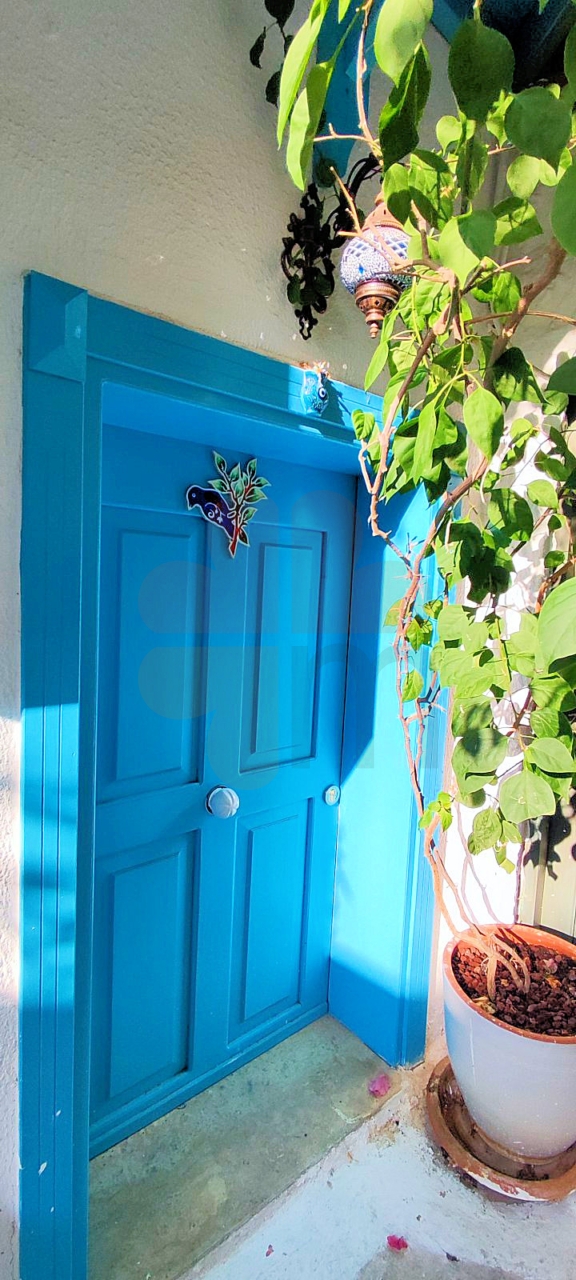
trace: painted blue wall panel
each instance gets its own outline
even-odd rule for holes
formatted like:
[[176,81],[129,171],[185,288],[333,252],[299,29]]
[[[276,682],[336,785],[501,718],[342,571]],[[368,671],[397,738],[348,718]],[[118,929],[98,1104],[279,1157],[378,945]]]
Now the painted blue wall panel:
[[[406,590],[405,567],[381,539],[372,537],[367,524],[367,502],[365,498],[359,508],[344,749],[343,780],[331,966],[330,1005],[333,1012],[391,1064],[414,1062],[423,1057],[433,909],[429,871],[421,856],[421,843],[398,712],[392,628],[382,628],[388,609]],[[423,494],[395,500],[386,510],[386,523],[394,529],[394,541],[402,547],[410,539],[423,537],[431,516]],[[429,795],[437,789],[442,775],[443,731],[442,713],[437,711],[435,733],[429,736],[424,764]]]

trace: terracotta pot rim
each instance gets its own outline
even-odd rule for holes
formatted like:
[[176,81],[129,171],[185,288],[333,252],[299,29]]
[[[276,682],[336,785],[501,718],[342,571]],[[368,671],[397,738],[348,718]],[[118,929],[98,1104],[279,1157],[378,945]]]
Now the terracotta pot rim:
[[[465,930],[450,940],[445,948],[443,958],[443,970],[446,978],[452,988],[460,998],[475,1014],[514,1035],[548,1044],[567,1045],[576,1045],[576,1035],[568,1036],[559,1036],[542,1034],[514,1026],[491,1014],[486,1010],[479,1007],[466,993],[457,981],[452,965],[453,954],[459,943],[464,942],[474,945],[474,933],[470,930]],[[558,935],[529,925],[518,924],[504,926],[508,932],[516,933],[526,940],[535,944],[554,948],[576,961],[576,944],[570,942]],[[495,932],[501,925],[482,926],[489,932]]]

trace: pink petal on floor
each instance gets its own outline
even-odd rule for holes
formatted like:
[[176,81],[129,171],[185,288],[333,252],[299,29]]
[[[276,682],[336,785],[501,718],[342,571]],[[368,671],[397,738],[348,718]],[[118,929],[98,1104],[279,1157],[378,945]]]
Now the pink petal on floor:
[[389,1091],[391,1087],[391,1082],[389,1076],[383,1073],[375,1078],[369,1083],[368,1088],[369,1093],[375,1097],[384,1097]]
[[404,1237],[395,1235],[389,1235],[387,1238],[387,1244],[390,1249],[396,1251],[401,1251],[408,1248],[408,1243]]
[[266,1256],[267,1257],[271,1256],[274,1252],[274,1249],[272,1245],[269,1245],[266,1251],[265,1257]]

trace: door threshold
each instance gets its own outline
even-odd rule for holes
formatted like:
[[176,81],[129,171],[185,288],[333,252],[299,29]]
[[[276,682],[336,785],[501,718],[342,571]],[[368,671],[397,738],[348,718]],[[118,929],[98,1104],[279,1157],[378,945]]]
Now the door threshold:
[[95,1159],[91,1164],[90,1239],[90,1280],[131,1280],[135,1275],[152,1280],[177,1280],[229,1235],[271,1202],[383,1104],[368,1091],[369,1081],[383,1070],[382,1060],[328,1014]]

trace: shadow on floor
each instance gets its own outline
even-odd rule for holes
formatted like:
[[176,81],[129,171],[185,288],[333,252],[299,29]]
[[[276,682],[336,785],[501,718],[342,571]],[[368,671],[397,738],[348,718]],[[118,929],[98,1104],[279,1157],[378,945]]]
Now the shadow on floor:
[[387,1249],[380,1253],[359,1273],[357,1280],[521,1280],[508,1272],[470,1263],[460,1262],[456,1259],[444,1258],[424,1252],[411,1250],[397,1254]]
[[368,1083],[385,1065],[363,1043],[328,1015],[94,1160],[91,1165],[91,1215],[90,1280],[176,1280],[200,1258],[292,1184],[306,1170],[383,1104],[368,1093]]

